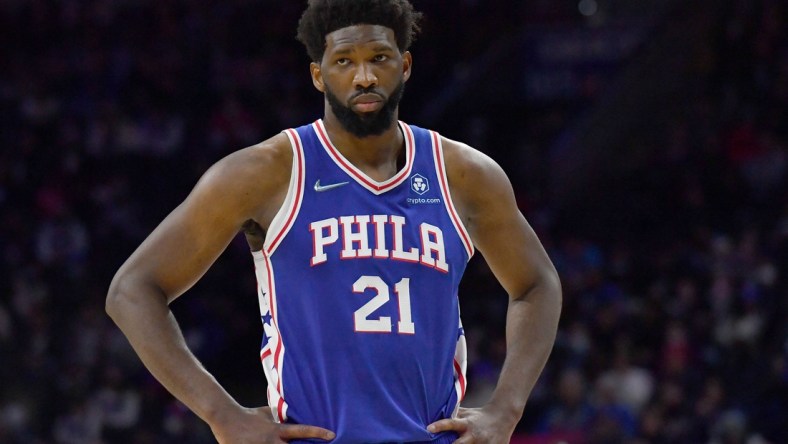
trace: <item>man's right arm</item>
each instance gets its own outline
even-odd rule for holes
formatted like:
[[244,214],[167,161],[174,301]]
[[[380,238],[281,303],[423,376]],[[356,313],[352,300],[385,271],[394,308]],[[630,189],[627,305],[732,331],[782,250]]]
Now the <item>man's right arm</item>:
[[[223,159],[209,169],[188,196],[149,236],[119,269],[111,283],[106,302],[106,310],[123,332],[147,368],[165,388],[210,425],[220,443],[251,442],[277,442],[288,437],[309,437],[328,438],[327,431],[316,428],[274,425],[269,412],[262,409],[246,409],[240,406],[199,362],[188,348],[168,304],[189,289],[207,270],[224,250],[246,221],[253,220],[265,226],[280,206],[287,188],[292,158],[289,142],[283,134],[257,146],[241,150]],[[271,440],[260,439],[266,429],[270,431]]]

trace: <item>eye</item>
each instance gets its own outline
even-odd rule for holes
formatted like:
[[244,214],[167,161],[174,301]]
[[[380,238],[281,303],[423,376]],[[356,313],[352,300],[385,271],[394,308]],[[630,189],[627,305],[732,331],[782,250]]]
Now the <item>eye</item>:
[[336,61],[336,63],[337,65],[344,66],[348,65],[350,62],[351,61],[347,58],[341,58]]
[[373,60],[376,62],[383,62],[387,60],[388,60],[388,58],[387,56],[382,54],[379,54],[375,56]]

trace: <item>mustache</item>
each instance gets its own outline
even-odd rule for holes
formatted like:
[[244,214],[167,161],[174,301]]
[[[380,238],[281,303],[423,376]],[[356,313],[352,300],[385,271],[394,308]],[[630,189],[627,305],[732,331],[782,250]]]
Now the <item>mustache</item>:
[[386,95],[374,86],[363,88],[358,89],[349,99],[348,101],[351,102],[361,95],[369,94],[373,94],[379,96],[383,101],[387,100]]

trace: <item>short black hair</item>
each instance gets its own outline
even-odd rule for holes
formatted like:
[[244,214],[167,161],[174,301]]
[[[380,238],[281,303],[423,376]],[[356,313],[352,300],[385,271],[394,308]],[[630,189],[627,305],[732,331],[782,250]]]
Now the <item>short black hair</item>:
[[330,33],[343,28],[360,24],[379,25],[392,29],[395,35],[400,52],[406,51],[415,39],[420,30],[421,13],[416,11],[408,0],[309,0],[307,8],[302,15],[299,22],[297,34],[297,39],[305,45],[309,57],[315,62],[319,63],[322,59],[325,50],[326,42],[325,38]]

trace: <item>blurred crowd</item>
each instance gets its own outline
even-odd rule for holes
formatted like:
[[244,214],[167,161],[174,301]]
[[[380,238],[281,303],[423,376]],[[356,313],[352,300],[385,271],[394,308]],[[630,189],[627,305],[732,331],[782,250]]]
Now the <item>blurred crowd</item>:
[[[552,200],[543,180],[528,181],[534,165],[526,165],[515,141],[518,136],[564,125],[572,116],[571,107],[561,103],[561,112],[523,122],[516,134],[489,134],[473,128],[495,128],[496,112],[475,114],[472,122],[420,122],[407,118],[457,66],[484,52],[484,40],[500,32],[514,32],[521,24],[565,22],[585,26],[574,9],[556,11],[553,2],[501,2],[497,9],[472,1],[414,1],[430,17],[413,53],[422,66],[408,86],[401,118],[473,143],[500,162],[513,179],[523,211],[540,236],[562,277],[564,308],[556,346],[517,429],[517,443],[668,443],[751,444],[788,442],[788,124],[788,7],[779,0],[726,0],[711,18],[716,23],[706,58],[693,67],[705,81],[692,98],[689,117],[666,122],[661,149],[630,168],[625,182],[589,184],[594,203],[580,210]],[[323,100],[310,86],[305,52],[293,38],[303,2],[240,1],[8,1],[0,4],[0,259],[0,443],[211,443],[210,430],[154,381],[104,312],[104,298],[114,271],[161,219],[182,200],[203,171],[223,155],[319,117]],[[204,278],[172,307],[194,352],[240,402],[250,406],[265,403],[265,380],[258,359],[260,332],[252,260],[240,236]],[[459,295],[470,350],[468,406],[482,404],[494,384],[505,353],[503,327],[507,297],[478,255],[470,264]],[[550,150],[551,138],[543,135],[536,142],[540,151]],[[584,226],[584,220],[605,220],[603,229]]]

